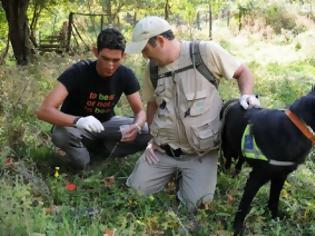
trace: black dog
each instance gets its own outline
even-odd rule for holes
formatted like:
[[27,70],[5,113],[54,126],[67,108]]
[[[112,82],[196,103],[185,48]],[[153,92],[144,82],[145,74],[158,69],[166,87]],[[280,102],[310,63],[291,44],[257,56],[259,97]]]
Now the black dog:
[[[250,209],[250,205],[259,188],[270,180],[271,184],[268,205],[273,218],[277,217],[278,210],[279,196],[288,175],[297,168],[299,164],[303,163],[312,146],[312,141],[305,136],[302,132],[289,118],[283,110],[255,108],[247,110],[242,109],[238,102],[229,102],[226,107],[225,120],[222,132],[222,147],[223,153],[227,161],[227,166],[230,166],[232,157],[239,158],[240,162],[237,164],[238,172],[244,159],[253,168],[248,178],[245,188],[234,222],[234,235],[242,234],[243,228],[244,220]],[[288,109],[293,113],[309,127],[315,130],[315,86],[311,92],[295,101]],[[257,145],[267,159],[265,160],[244,157],[241,148],[241,143],[243,132],[247,124],[251,124],[251,133],[255,139]],[[309,130],[309,135],[311,135],[314,143],[314,135]]]

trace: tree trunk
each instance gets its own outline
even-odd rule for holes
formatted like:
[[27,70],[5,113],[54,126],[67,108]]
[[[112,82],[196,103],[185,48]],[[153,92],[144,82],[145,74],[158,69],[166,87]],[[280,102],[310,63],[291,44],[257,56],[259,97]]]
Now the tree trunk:
[[212,39],[212,22],[213,24],[212,19],[212,9],[211,2],[209,2],[209,39]]
[[169,2],[169,0],[166,0],[166,2],[164,8],[165,20],[168,20],[170,15],[170,7],[171,9]]
[[3,8],[4,8],[9,27],[9,34],[10,40],[16,60],[18,65],[25,65],[29,63],[31,55],[30,39],[29,34],[30,34],[28,24],[26,13],[29,4],[29,0],[1,0]]
[[41,6],[38,2],[39,1],[35,1],[34,3],[34,7],[33,14],[30,26],[30,38],[32,42],[35,46],[36,47],[38,47],[38,45],[35,34],[36,32],[38,20],[40,16],[41,12],[43,8]]
[[133,27],[137,22],[137,11],[138,10],[134,11],[133,18]]
[[68,26],[67,38],[66,45],[66,51],[69,52],[70,52],[71,41],[72,29],[73,21],[73,17],[74,13],[72,11],[69,15]]
[[116,25],[119,29],[120,27],[120,21],[119,14],[124,6],[124,4],[120,3],[119,3],[115,11],[114,10],[114,14],[112,11],[112,19],[116,21],[114,21],[111,23],[115,22],[115,27]]
[[227,12],[227,27],[229,27],[230,23],[230,9],[228,9]]
[[105,0],[104,2],[105,6],[102,6],[106,8],[104,9],[107,15],[109,25],[110,23],[111,25],[113,21],[112,14],[112,9],[111,0]]
[[238,22],[239,20],[239,33],[241,31],[242,27],[242,22],[243,12],[243,8],[241,7],[239,7]]
[[96,39],[98,35],[98,32],[96,28],[95,17],[92,16],[92,13],[93,15],[91,8],[91,4],[89,0],[88,2],[88,7],[90,15],[90,17],[89,15],[90,19],[93,29],[95,37]]
[[200,17],[200,13],[201,12],[197,11],[196,22],[198,31],[199,30],[201,30],[201,23],[200,20],[201,22]]
[[102,14],[101,19],[100,31],[102,31],[104,27],[104,14],[103,16]]

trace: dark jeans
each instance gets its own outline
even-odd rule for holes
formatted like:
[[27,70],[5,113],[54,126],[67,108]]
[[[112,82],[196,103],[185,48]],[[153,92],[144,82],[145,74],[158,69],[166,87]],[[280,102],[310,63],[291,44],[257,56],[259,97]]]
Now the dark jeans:
[[147,124],[142,128],[141,133],[137,135],[136,139],[132,142],[120,142],[121,137],[120,126],[133,123],[134,118],[115,116],[110,120],[103,123],[105,129],[100,134],[93,133],[73,127],[65,127],[55,126],[52,131],[52,140],[54,144],[65,152],[73,165],[75,167],[79,169],[86,169],[90,163],[91,157],[94,154],[98,156],[111,157],[122,157],[145,149],[150,138]]

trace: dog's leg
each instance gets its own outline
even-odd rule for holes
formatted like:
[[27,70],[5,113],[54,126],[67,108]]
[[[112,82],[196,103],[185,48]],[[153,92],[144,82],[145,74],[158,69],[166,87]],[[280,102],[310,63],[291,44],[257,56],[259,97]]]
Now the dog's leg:
[[241,155],[238,159],[237,164],[236,162],[235,169],[233,175],[233,177],[237,176],[240,172],[242,168],[242,166],[245,161],[244,157],[242,156]]
[[268,208],[270,209],[272,216],[272,218],[276,218],[278,214],[278,209],[279,199],[280,193],[283,187],[285,181],[287,177],[287,174],[283,174],[279,176],[277,176],[272,178],[271,183],[269,200],[268,204]]
[[250,206],[253,199],[256,194],[262,185],[264,185],[270,179],[269,175],[266,175],[266,171],[265,168],[253,168],[247,181],[244,192],[237,212],[234,221],[234,235],[238,235],[242,234],[244,220],[250,209]]

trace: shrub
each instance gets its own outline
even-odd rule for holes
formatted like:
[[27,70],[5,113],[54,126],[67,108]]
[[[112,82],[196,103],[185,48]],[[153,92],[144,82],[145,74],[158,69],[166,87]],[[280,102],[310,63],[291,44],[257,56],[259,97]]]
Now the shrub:
[[279,5],[275,3],[268,6],[265,11],[264,14],[266,18],[266,22],[269,26],[270,24],[274,30],[277,34],[281,33],[281,29],[294,30],[296,26],[295,20],[295,16],[290,12],[287,11],[284,7]]
[[0,208],[2,209],[0,212],[0,235],[30,235],[33,233],[41,233],[45,229],[47,217],[42,210],[41,204],[38,204],[39,200],[35,204],[35,200],[32,194],[31,187],[29,184],[25,184],[22,177],[18,175],[14,176],[10,176],[9,172],[5,171],[0,179],[0,184],[1,188],[0,195]]

